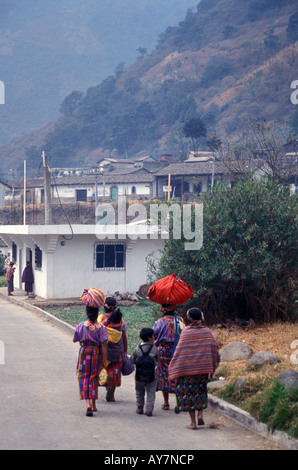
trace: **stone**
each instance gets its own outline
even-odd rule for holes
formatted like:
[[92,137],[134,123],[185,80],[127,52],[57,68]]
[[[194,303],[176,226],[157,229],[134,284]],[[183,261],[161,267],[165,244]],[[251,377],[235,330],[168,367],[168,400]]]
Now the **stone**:
[[247,382],[248,378],[246,377],[241,377],[243,378],[239,378],[236,382],[234,388],[234,392],[239,388],[246,382]]
[[227,383],[227,381],[225,380],[216,380],[209,382],[207,385],[207,389],[208,389],[223,388]]
[[224,362],[232,361],[240,359],[248,359],[252,356],[253,352],[249,345],[243,342],[235,341],[234,341],[221,348],[219,352],[220,353],[221,361]]
[[283,371],[278,377],[278,382],[286,388],[298,387],[298,372],[295,371],[291,369],[290,369]]
[[281,362],[281,359],[277,356],[267,351],[260,351],[252,356],[248,364],[256,367],[260,367],[266,364],[268,364],[272,365]]

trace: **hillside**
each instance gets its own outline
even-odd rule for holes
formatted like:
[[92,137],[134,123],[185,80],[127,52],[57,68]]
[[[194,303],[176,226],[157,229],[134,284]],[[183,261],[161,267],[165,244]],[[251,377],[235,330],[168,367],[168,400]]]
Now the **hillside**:
[[19,135],[44,125],[59,114],[59,108],[62,101],[73,89],[85,90],[89,87],[101,82],[106,76],[112,73],[120,62],[130,64],[134,62],[137,56],[137,50],[140,46],[152,50],[155,46],[158,35],[170,24],[178,24],[188,8],[196,5],[196,0],[162,0],[158,2],[154,0],[115,0],[111,1],[101,0],[25,0],[0,0],[0,80],[5,83],[6,93],[5,106],[0,106],[0,144],[4,144]]
[[53,158],[53,166],[95,163],[99,156],[110,154],[121,156],[154,153],[179,153],[187,150],[187,143],[182,134],[182,127],[186,120],[198,113],[204,121],[210,133],[214,131],[223,139],[234,136],[249,118],[268,121],[275,120],[282,126],[288,126],[297,131],[296,107],[291,103],[291,82],[297,78],[298,7],[295,0],[202,0],[195,9],[189,10],[178,26],[170,26],[159,36],[155,50],[149,53],[144,49],[136,61],[128,67],[120,67],[96,86],[91,86],[84,92],[73,91],[62,103],[58,124],[50,123],[52,127],[41,146],[32,136],[21,152],[15,153],[15,148],[10,144],[0,150],[5,157],[19,162],[26,158],[31,169],[36,169],[40,161],[41,147]]

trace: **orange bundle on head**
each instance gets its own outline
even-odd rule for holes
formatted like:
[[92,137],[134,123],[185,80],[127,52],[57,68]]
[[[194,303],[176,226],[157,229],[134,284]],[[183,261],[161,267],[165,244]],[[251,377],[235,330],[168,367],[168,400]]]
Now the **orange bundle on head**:
[[161,304],[181,305],[188,301],[192,297],[193,293],[192,287],[187,285],[184,281],[176,277],[174,273],[161,279],[157,281],[149,288],[148,293],[148,298],[153,302]]

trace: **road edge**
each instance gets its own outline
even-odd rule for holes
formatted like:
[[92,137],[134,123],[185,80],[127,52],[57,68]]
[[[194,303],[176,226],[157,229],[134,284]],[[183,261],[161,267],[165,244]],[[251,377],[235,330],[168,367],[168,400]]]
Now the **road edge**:
[[[290,436],[286,433],[281,431],[272,431],[266,424],[259,422],[247,412],[213,395],[208,392],[208,406],[235,420],[243,426],[272,441],[279,444],[283,447],[289,450],[298,450],[298,441]],[[67,323],[57,318],[53,315],[45,311],[40,308],[15,298],[8,297],[0,292],[0,297],[10,302],[23,307],[39,315],[48,321],[50,321],[70,334],[74,334],[75,328]]]

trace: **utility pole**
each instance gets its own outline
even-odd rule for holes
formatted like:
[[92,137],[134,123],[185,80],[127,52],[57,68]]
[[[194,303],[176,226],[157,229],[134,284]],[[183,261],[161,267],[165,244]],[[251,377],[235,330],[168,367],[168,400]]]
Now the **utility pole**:
[[23,224],[26,225],[26,191],[26,160],[24,160],[24,194],[23,201],[24,199],[23,216]]
[[48,165],[48,161],[47,156],[46,157],[44,150],[42,153],[43,164],[44,186],[44,193],[45,215],[45,224],[48,225],[52,224],[51,202],[51,173]]

